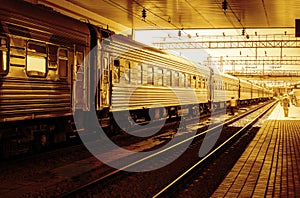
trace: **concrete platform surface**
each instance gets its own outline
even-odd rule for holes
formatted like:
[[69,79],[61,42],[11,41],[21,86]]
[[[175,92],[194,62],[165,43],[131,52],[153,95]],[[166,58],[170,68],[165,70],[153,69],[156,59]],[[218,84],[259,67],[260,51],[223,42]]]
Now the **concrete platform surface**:
[[254,138],[235,165],[212,196],[213,197],[300,197],[300,108],[291,105],[288,117],[284,117],[283,109],[279,103],[265,122]]

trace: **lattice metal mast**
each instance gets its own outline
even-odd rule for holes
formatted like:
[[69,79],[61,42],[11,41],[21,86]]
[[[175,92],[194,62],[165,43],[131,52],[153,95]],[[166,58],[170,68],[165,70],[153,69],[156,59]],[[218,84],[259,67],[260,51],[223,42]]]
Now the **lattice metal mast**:
[[300,48],[300,39],[295,37],[291,34],[269,34],[267,35],[263,35],[251,36],[243,37],[239,35],[233,36],[210,36],[212,35],[204,36],[198,36],[194,37],[190,36],[184,37],[157,37],[158,41],[154,41],[153,45],[160,49],[215,49],[238,48]]

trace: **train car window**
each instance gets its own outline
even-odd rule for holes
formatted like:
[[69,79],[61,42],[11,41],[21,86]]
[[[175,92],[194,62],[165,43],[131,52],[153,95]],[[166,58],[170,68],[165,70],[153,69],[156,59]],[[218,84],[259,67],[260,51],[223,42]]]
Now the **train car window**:
[[154,68],[152,67],[148,67],[147,70],[148,70],[147,75],[147,84],[150,85],[154,85]]
[[27,47],[26,66],[26,71],[28,76],[39,77],[44,77],[46,76],[47,66],[47,50],[46,45],[42,43],[32,42],[31,41],[27,43]]
[[124,79],[127,84],[129,84],[131,80],[131,66],[129,61],[128,60],[125,64],[125,66],[124,70],[125,68],[124,73]]
[[5,38],[0,37],[0,74],[6,74],[8,70],[8,40]]
[[84,71],[85,73],[84,68],[85,70],[83,63],[83,57],[84,57],[82,52],[76,52],[76,73],[77,79],[75,80],[80,81],[82,81],[83,83],[84,79]]
[[119,82],[120,72],[120,60],[116,59],[114,59],[113,62],[113,67],[114,65],[113,70],[113,81],[114,83],[118,83]]
[[143,80],[142,82],[143,72],[143,66],[141,65],[137,65],[137,84],[142,84]]
[[120,60],[119,71],[119,76],[118,74],[119,78],[119,83],[120,81],[124,82],[125,74],[124,76],[125,70],[125,64],[124,60]]
[[202,82],[201,76],[200,78],[199,76],[197,80],[198,82],[198,88],[202,88],[202,85],[201,87],[202,84],[201,85]]
[[120,60],[116,59],[114,61],[114,65],[115,67],[119,67],[120,65]]
[[166,71],[166,76],[165,85],[167,86],[171,86],[171,79],[172,81],[171,75],[171,71],[169,70]]
[[53,69],[55,70],[57,69],[58,61],[57,56],[58,58],[58,46],[50,45],[48,45],[48,58],[49,62],[48,63],[48,67],[49,69]]
[[179,87],[179,73],[178,72],[174,72],[174,85],[175,87]]
[[62,78],[67,78],[68,74],[68,50],[66,49],[59,49],[58,54],[58,59],[59,73],[59,77]]
[[161,69],[157,69],[157,77],[156,81],[158,86],[163,86],[164,84],[163,83],[164,79],[163,78],[163,70]]
[[181,74],[182,76],[182,87],[186,87],[186,75],[185,74]]
[[103,66],[104,70],[108,70],[108,59],[106,56],[103,60]]
[[191,87],[191,76],[187,74],[187,87]]
[[103,80],[103,83],[106,84],[109,82],[108,78],[109,74],[108,76],[109,73],[108,68],[108,59],[109,58],[105,57],[103,59],[103,72],[102,76]]
[[142,81],[141,79],[142,83],[140,84],[147,84],[147,79],[148,75],[147,77],[148,71],[147,67],[148,69],[148,65],[144,64],[142,64]]
[[191,88],[196,88],[196,76],[191,76]]
[[181,87],[185,87],[185,74],[181,73],[180,72],[180,76],[179,79],[180,77],[180,82],[179,86]]

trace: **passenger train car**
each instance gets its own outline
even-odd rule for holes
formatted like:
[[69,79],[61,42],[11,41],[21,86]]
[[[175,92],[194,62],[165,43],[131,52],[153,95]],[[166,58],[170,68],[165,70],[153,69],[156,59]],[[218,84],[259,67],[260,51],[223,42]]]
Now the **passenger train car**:
[[[149,119],[148,114],[149,109],[153,110],[157,119],[183,115],[183,107],[186,114],[192,116],[196,107],[202,111],[209,111],[213,108],[226,108],[231,97],[238,99],[241,105],[256,101],[266,100],[272,97],[272,92],[264,88],[228,75],[218,74],[211,68],[199,65],[185,59],[136,42],[124,36],[115,34],[111,31],[82,22],[63,15],[47,7],[35,5],[18,0],[0,0],[0,107],[0,137],[2,153],[7,154],[23,143],[29,142],[36,149],[53,143],[65,141],[68,134],[80,131],[84,127],[85,121],[73,127],[73,112],[83,114],[95,109],[102,127],[111,127],[110,132],[113,132],[115,123],[112,113],[116,112],[115,116],[124,116],[123,112],[129,110],[134,121]],[[197,103],[189,100],[189,96],[185,94],[187,89],[192,89],[198,99]],[[174,91],[184,98],[184,104],[180,104]],[[124,98],[130,98],[129,104]]]
[[[6,155],[19,143],[26,142],[34,142],[36,148],[47,144],[50,142],[59,142],[65,140],[65,135],[62,131],[70,131],[69,126],[65,123],[69,123],[72,116],[71,101],[77,91],[79,91],[85,96],[89,93],[85,89],[77,90],[72,90],[73,83],[78,83],[79,88],[83,81],[88,80],[81,74],[76,72],[77,66],[82,64],[83,59],[90,49],[90,31],[87,25],[79,21],[64,16],[41,6],[36,6],[20,1],[12,1],[0,1],[0,38],[1,42],[0,51],[0,132],[1,148]],[[85,110],[87,110],[86,102],[87,98],[83,97],[75,104]]]

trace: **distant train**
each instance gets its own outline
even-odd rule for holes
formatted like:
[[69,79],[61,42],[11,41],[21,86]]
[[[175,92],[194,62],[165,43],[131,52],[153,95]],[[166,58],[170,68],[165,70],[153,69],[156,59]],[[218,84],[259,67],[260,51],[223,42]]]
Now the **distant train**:
[[[115,115],[122,117],[124,111],[130,110],[130,115],[135,121],[146,119],[149,109],[153,110],[156,119],[178,116],[185,110],[188,115],[193,115],[196,106],[201,112],[208,111],[212,108],[226,108],[232,96],[238,99],[240,105],[270,99],[273,95],[272,91],[228,75],[218,74],[211,68],[198,65],[190,61],[147,46],[131,40],[124,36],[115,34],[111,31],[67,17],[46,7],[32,4],[18,0],[1,0],[0,13],[0,136],[2,152],[7,154],[23,143],[30,142],[36,149],[58,142],[66,141],[66,134],[73,134],[75,130],[73,124],[73,112],[82,113],[95,109],[102,127],[111,127],[111,133],[114,127],[112,112],[119,112]],[[198,102],[189,102],[189,96],[184,94],[187,89],[192,89],[198,98]],[[186,97],[183,105],[173,93],[175,89],[182,97]],[[123,99],[130,98],[129,104]],[[78,131],[81,127],[76,125]]]

